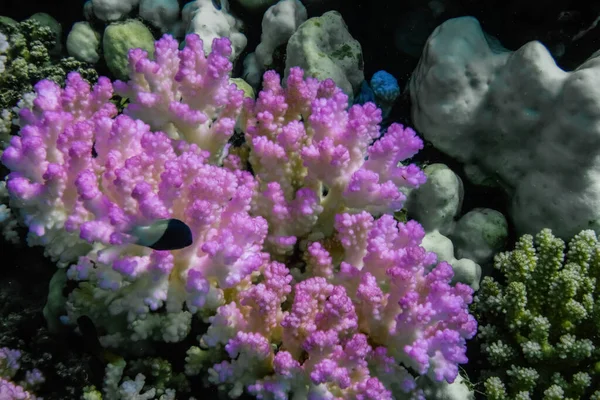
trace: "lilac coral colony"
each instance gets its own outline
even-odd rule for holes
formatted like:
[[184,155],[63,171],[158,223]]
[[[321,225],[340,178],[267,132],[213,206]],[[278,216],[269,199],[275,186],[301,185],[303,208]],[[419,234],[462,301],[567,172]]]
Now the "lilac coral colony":
[[[32,109],[22,109],[20,135],[12,137],[0,160],[10,171],[6,183],[11,202],[28,228],[28,244],[43,246],[46,255],[63,267],[74,288],[65,300],[62,324],[75,326],[82,315],[93,320],[103,347],[117,352],[157,342],[175,343],[198,334],[186,357],[185,372],[235,399],[245,392],[260,399],[392,399],[425,398],[415,379],[422,374],[434,381],[453,382],[466,358],[466,341],[474,336],[478,325],[468,309],[474,290],[462,283],[451,284],[453,268],[420,246],[426,231],[416,221],[400,222],[392,215],[403,207],[406,189],[418,187],[427,181],[424,172],[414,164],[402,164],[424,146],[413,129],[393,122],[380,138],[381,112],[373,102],[348,107],[348,96],[330,79],[320,80],[306,76],[301,68],[292,68],[284,85],[276,72],[267,70],[255,101],[230,82],[232,46],[227,38],[216,38],[207,57],[200,36],[189,34],[182,49],[169,34],[156,41],[153,59],[141,48],[129,51],[129,80],[112,82],[103,76],[91,87],[76,71],[69,74],[63,87],[46,79],[36,84]],[[164,219],[179,219],[189,226],[194,240],[190,246],[174,250],[156,250],[136,244],[131,230]],[[115,93],[130,99],[121,114],[111,99]],[[230,145],[237,126],[246,140],[242,147]],[[193,318],[204,322],[202,332],[193,331]]]

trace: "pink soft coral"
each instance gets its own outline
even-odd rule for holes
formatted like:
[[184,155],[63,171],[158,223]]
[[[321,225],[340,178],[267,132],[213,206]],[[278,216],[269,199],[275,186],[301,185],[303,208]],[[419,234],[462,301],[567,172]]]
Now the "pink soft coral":
[[434,380],[453,382],[458,373],[458,364],[467,362],[465,341],[475,335],[477,328],[476,320],[468,313],[468,306],[472,301],[472,289],[464,284],[449,285],[453,275],[452,267],[445,262],[440,263],[429,272],[429,266],[436,262],[435,254],[427,252],[419,246],[424,234],[423,228],[414,221],[399,223],[387,214],[376,220],[367,212],[354,215],[344,214],[336,216],[337,236],[345,250],[344,260],[340,265],[340,273],[331,280],[342,284],[356,301],[361,331],[367,333],[373,342],[386,348],[397,361],[414,368],[421,374],[429,374]]
[[301,68],[291,68],[285,89],[281,84],[279,76],[273,71],[265,72],[262,90],[255,101],[251,99],[245,100],[245,113],[246,139],[251,149],[250,161],[258,181],[260,194],[255,209],[271,223],[268,241],[273,252],[289,253],[298,239],[311,235],[330,235],[333,230],[333,218],[338,212],[365,210],[377,215],[400,210],[405,199],[401,187],[416,187],[425,182],[425,174],[414,165],[404,166],[399,163],[415,154],[423,145],[412,129],[394,123],[378,142],[372,143],[380,134],[381,111],[372,103],[356,105],[347,110],[348,98],[331,80],[319,81],[313,78],[304,78]]
[[[244,101],[242,120],[250,153],[251,174],[240,157],[227,154],[229,140],[242,107],[242,93],[229,83],[231,44],[225,39],[215,39],[212,52],[206,57],[199,37],[190,34],[182,51],[169,35],[157,41],[154,61],[138,48],[130,53],[130,81],[115,83],[115,89],[131,101],[121,116],[111,102],[112,84],[103,77],[92,90],[77,74],[69,74],[64,90],[48,81],[37,83],[34,109],[22,111],[25,126],[1,157],[10,172],[7,185],[13,203],[30,229],[30,243],[44,244],[48,253],[65,264],[78,260],[69,268],[68,277],[80,282],[67,303],[68,322],[85,312],[107,334],[101,338],[104,345],[119,346],[138,340],[180,341],[189,334],[193,312],[210,324],[200,344],[222,358],[209,369],[208,380],[236,397],[246,390],[261,398],[284,399],[291,394],[310,399],[391,399],[423,396],[407,368],[452,383],[458,372],[458,364],[466,362],[465,341],[475,334],[476,324],[467,309],[473,292],[465,285],[450,286],[452,268],[444,262],[429,270],[437,258],[419,246],[425,232],[417,222],[397,223],[390,214],[403,206],[405,187],[414,188],[425,182],[425,174],[415,165],[401,165],[423,146],[413,130],[393,123],[380,139],[381,111],[372,103],[347,107],[348,97],[331,81],[305,78],[301,69],[293,68],[284,89],[276,72],[267,72],[258,99]],[[132,228],[169,218],[181,219],[190,227],[194,240],[188,248],[159,252],[133,244]]]
[[[255,190],[255,180],[249,172],[229,170],[209,163],[210,154],[194,144],[172,139],[162,132],[152,132],[147,124],[124,115],[114,118],[117,109],[109,102],[112,92],[110,82],[103,79],[92,89],[75,72],[69,76],[64,89],[46,80],[36,85],[37,97],[33,110],[22,112],[27,124],[3,154],[2,160],[11,169],[7,184],[13,204],[20,210],[32,236],[65,263],[80,259],[68,271],[70,279],[89,282],[72,293],[67,311],[73,321],[82,307],[101,325],[115,326],[111,322],[112,316],[125,315],[136,339],[158,335],[165,341],[178,340],[190,328],[171,329],[165,321],[157,328],[156,321],[144,317],[165,305],[169,313],[183,313],[185,303],[188,310],[215,310],[223,301],[223,290],[236,286],[267,261],[269,257],[262,250],[268,227],[265,219],[248,215]],[[190,247],[178,251],[157,251],[132,245],[131,229],[164,218],[178,218],[190,226],[194,240]],[[91,243],[96,245],[91,253]]]
[[229,81],[232,64],[229,59],[232,50],[229,40],[225,38],[216,38],[212,44],[212,50],[207,57],[204,53],[202,40],[195,33],[186,36],[184,49],[179,50],[177,41],[167,34],[155,43],[155,60],[149,59],[147,52],[140,49],[132,49],[129,54],[130,79],[127,83],[119,81],[115,82],[115,91],[131,100],[125,110],[126,115],[144,120],[153,130],[165,132],[171,137],[193,143],[210,153],[211,161],[215,161],[224,155],[228,140],[233,135],[237,117],[240,113],[243,99],[243,92]]

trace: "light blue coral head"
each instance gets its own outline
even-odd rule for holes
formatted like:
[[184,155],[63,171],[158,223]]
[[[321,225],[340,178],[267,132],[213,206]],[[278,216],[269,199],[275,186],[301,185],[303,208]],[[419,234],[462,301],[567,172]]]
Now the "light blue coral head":
[[400,94],[400,88],[398,82],[394,76],[383,70],[380,70],[373,75],[370,82],[370,85],[374,92],[377,99],[389,103],[393,103],[397,98]]
[[382,114],[384,118],[388,116],[394,103],[400,94],[400,88],[398,82],[394,76],[385,71],[381,70],[375,73],[371,78],[370,85],[374,93],[377,105],[382,109]]

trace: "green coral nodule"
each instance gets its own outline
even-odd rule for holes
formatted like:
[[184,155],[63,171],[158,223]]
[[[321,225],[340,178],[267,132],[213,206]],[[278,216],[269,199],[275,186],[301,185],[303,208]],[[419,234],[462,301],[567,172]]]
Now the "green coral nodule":
[[598,287],[600,275],[600,244],[593,230],[583,230],[571,240],[567,250],[564,241],[554,236],[548,228],[534,236],[524,235],[517,242],[514,250],[498,254],[495,258],[495,267],[500,273],[497,280],[492,277],[484,278],[472,308],[480,323],[480,333],[478,337],[482,352],[488,363],[489,370],[483,374],[489,378],[483,383],[489,400],[536,399],[550,400],[557,399],[579,399],[600,398],[600,370],[596,367],[600,361],[600,349],[598,345],[598,334],[600,326],[600,291]]
[[96,82],[98,78],[96,70],[89,65],[71,58],[60,58],[53,56],[53,52],[56,47],[56,34],[50,27],[42,25],[39,21],[32,19],[19,22],[4,18],[0,18],[0,33],[6,39],[5,47],[0,55],[2,63],[2,73],[0,73],[0,153],[10,139],[10,135],[15,133],[18,128],[13,122],[18,119],[19,102],[29,93],[33,91],[33,86],[42,79],[49,79],[63,86],[67,74],[72,71],[79,72],[82,77],[92,84]]

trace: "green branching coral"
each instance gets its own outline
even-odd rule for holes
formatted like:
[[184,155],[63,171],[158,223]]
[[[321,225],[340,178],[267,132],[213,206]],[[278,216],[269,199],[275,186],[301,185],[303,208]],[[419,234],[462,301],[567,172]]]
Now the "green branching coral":
[[4,109],[14,106],[24,92],[31,91],[33,84],[44,77],[42,70],[52,62],[48,51],[56,43],[50,27],[41,26],[37,21],[27,20],[17,24],[5,23],[0,24],[0,30],[8,39],[9,48],[6,52],[5,71],[0,77],[0,108]]
[[28,20],[18,23],[0,19],[0,47],[2,67],[0,71],[0,150],[6,146],[2,143],[14,129],[13,121],[17,116],[14,108],[28,107],[27,101],[18,103],[24,98],[25,94],[33,91],[33,85],[42,79],[50,79],[62,85],[68,72],[77,71],[87,80],[93,83],[97,80],[97,74],[95,70],[86,64],[78,61],[73,58],[53,59],[50,54],[50,50],[54,48],[55,42],[54,34],[50,28],[42,25],[37,20]]
[[600,340],[598,336],[600,324],[600,247],[595,232],[591,230],[582,231],[572,239],[565,255],[565,242],[553,236],[551,230],[545,229],[536,236],[535,241],[531,235],[525,235],[519,239],[513,251],[498,254],[495,259],[495,266],[505,278],[504,282],[499,282],[490,277],[484,278],[472,308],[480,324],[480,335],[481,349],[491,367],[484,385],[489,400],[524,399],[563,400],[592,399],[600,400]]

